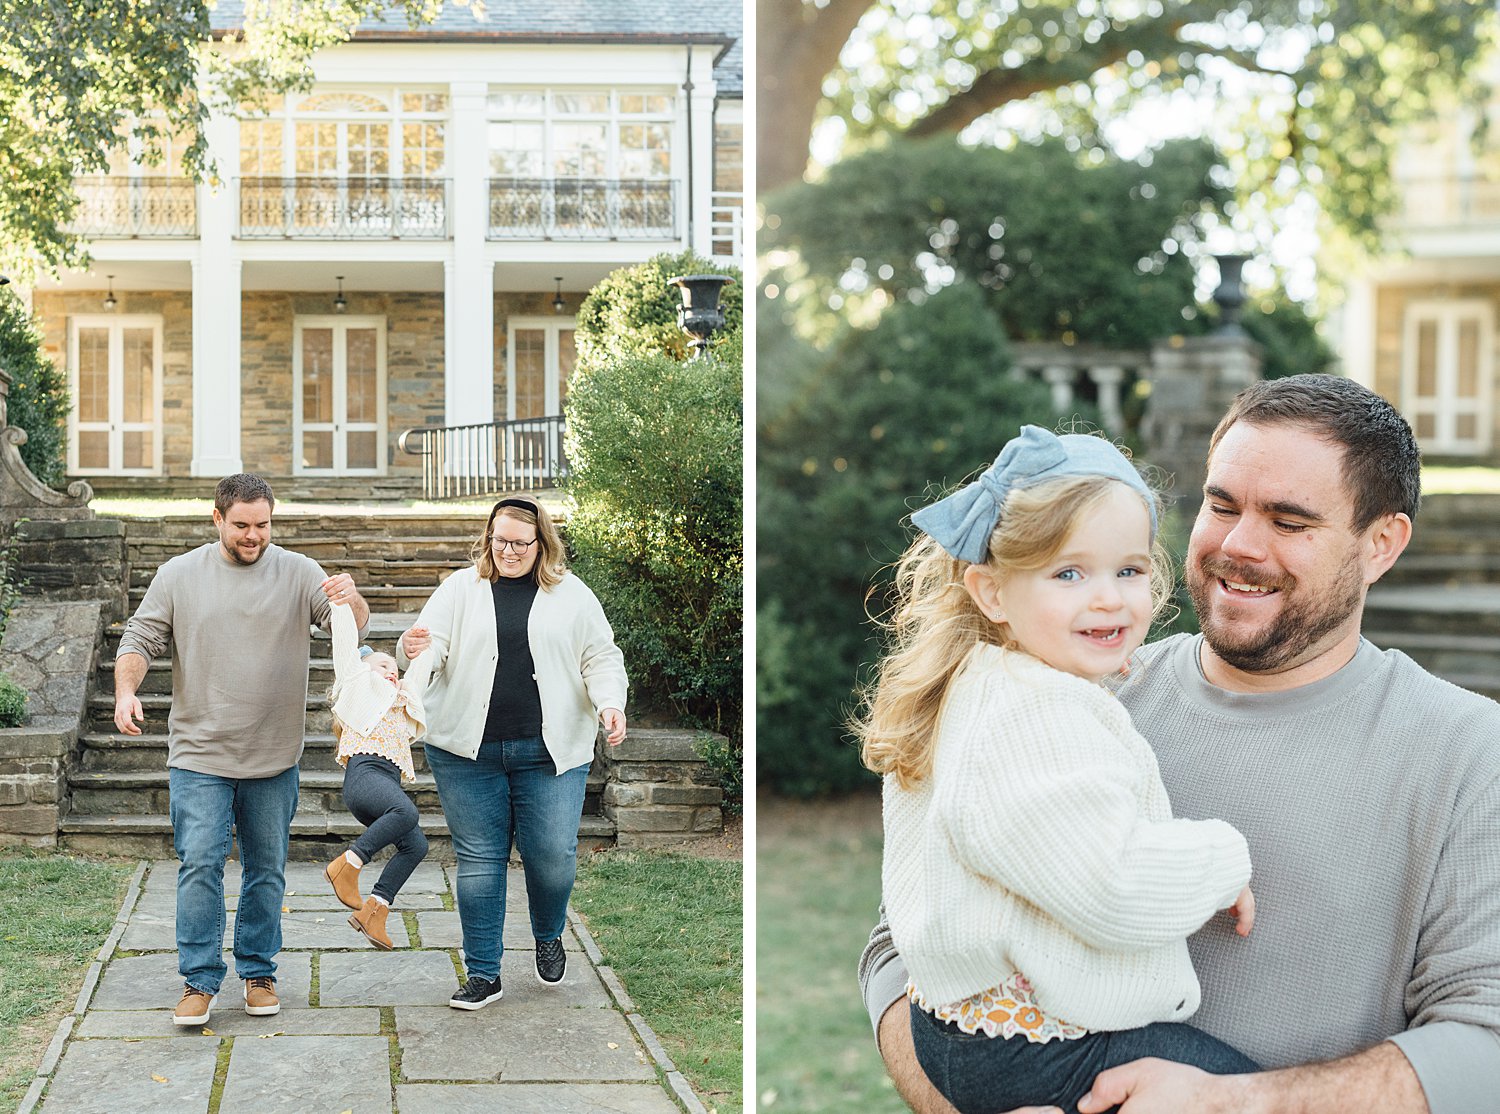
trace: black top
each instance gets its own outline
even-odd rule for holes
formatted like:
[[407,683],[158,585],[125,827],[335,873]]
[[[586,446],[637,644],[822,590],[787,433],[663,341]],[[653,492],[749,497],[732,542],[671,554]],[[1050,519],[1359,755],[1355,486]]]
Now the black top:
[[488,713],[482,740],[488,742],[541,736],[542,714],[534,663],[528,640],[528,618],[538,587],[533,575],[518,578],[498,577],[491,583],[496,620],[498,657]]

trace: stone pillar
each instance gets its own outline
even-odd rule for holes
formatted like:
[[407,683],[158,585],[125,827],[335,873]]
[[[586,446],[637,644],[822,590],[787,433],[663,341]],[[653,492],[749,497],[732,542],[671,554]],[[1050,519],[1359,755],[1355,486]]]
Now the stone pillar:
[[1066,415],[1073,405],[1074,397],[1073,380],[1075,371],[1069,366],[1049,366],[1042,369],[1042,378],[1050,386],[1053,409],[1060,415]]
[[1124,368],[1116,366],[1089,367],[1086,373],[1097,388],[1097,401],[1104,427],[1112,437],[1121,437],[1124,432],[1124,419],[1121,405],[1120,388],[1124,378]]
[[1210,436],[1236,394],[1261,378],[1261,347],[1245,335],[1213,335],[1189,338],[1177,337],[1153,345],[1150,373],[1150,390],[1141,429],[1146,446],[1145,459],[1173,476],[1167,494],[1190,523],[1201,503]]
[[95,602],[22,602],[11,612],[0,654],[0,669],[28,693],[27,722],[21,727],[0,729],[0,845],[56,846],[59,825],[67,810],[67,774],[85,714],[89,684],[94,672],[101,625],[101,603]]
[[606,776],[602,800],[603,814],[616,823],[616,846],[626,848],[659,846],[697,835],[722,833],[722,792],[715,775],[695,749],[695,740],[709,733],[687,729],[632,729],[624,742],[612,748],[600,741],[596,746],[596,760],[602,762]]

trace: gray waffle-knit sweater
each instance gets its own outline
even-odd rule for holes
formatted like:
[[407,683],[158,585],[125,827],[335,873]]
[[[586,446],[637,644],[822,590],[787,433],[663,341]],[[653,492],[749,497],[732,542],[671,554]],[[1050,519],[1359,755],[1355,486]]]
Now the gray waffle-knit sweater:
[[[1223,819],[1245,835],[1255,867],[1256,923],[1250,938],[1241,940],[1222,917],[1212,920],[1188,942],[1204,995],[1194,1023],[1271,1068],[1345,1056],[1389,1037],[1401,1047],[1421,1082],[1432,1114],[1492,1111],[1500,1088],[1500,705],[1432,677],[1404,655],[1362,642],[1352,662],[1330,678],[1288,692],[1238,695],[1211,686],[1198,667],[1199,636],[1179,636],[1145,648],[1119,695],[1154,750],[1177,816]],[[873,1024],[902,993],[907,975],[882,917],[860,962],[860,980]]]
[[229,778],[261,778],[277,775],[298,762],[303,747],[309,672],[310,625],[327,626],[331,607],[320,586],[326,575],[315,560],[270,544],[253,565],[231,563],[216,540],[168,561],[158,569],[139,608],[127,623],[116,657],[135,652],[149,661],[164,654],[170,641],[173,670],[172,708],[169,719],[169,766]]

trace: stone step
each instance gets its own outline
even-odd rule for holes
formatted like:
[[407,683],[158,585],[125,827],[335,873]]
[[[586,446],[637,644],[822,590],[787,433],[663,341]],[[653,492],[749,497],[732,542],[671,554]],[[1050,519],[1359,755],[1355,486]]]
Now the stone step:
[[[371,607],[379,606],[382,610],[412,615],[419,612],[434,590],[435,585],[384,587],[366,584],[358,586],[361,594]],[[128,593],[129,607],[132,613],[139,607],[147,591],[147,587],[131,587]],[[325,572],[332,573],[340,570],[325,568]]]
[[[61,848],[79,853],[169,859],[174,857],[170,819],[165,813],[156,814],[95,816],[69,815],[59,824],[58,839]],[[299,813],[292,820],[289,859],[293,861],[327,861],[363,832],[363,826],[346,813]],[[579,856],[612,846],[616,836],[614,822],[604,817],[585,815],[579,828]],[[452,862],[454,858],[447,826],[441,815],[424,814],[419,823],[430,844],[429,859],[440,862]]]
[[[169,805],[168,773],[163,767],[157,770],[81,770],[73,772],[68,778],[72,796],[71,815],[130,815],[167,813]],[[345,811],[342,799],[343,771],[334,766],[330,769],[312,770],[304,767],[299,776],[299,811],[326,815]],[[402,787],[424,815],[442,812],[431,773],[419,773],[415,784]]]
[[1399,650],[1433,673],[1465,688],[1500,699],[1500,636],[1366,629],[1364,637],[1379,647]]
[[[435,587],[452,572],[469,564],[467,558],[444,559],[440,558],[393,560],[382,558],[347,558],[339,561],[337,571],[349,574],[362,589],[366,585],[377,587],[426,586],[429,590]],[[131,588],[145,588],[154,577],[157,565],[132,564]]]

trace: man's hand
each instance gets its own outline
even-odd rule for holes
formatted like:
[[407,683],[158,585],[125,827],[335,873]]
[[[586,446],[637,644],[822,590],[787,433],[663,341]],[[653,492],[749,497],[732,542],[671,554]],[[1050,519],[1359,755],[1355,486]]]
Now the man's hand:
[[420,653],[431,645],[432,641],[429,628],[418,625],[412,627],[401,635],[401,645],[403,652],[409,661],[415,659]]
[[1119,1105],[1121,1114],[1229,1114],[1243,1109],[1242,1092],[1247,1076],[1214,1076],[1194,1067],[1152,1058],[1134,1061],[1102,1072],[1096,1077],[1090,1092],[1076,1103],[1080,1114],[1101,1114]]
[[144,722],[142,705],[134,693],[117,694],[114,715],[114,723],[120,732],[127,735],[138,736],[142,734],[141,728],[136,725],[136,721]]
[[615,746],[624,740],[626,733],[626,717],[622,710],[612,708],[601,709],[600,717],[606,732],[606,741],[611,746]]
[[1247,937],[1251,932],[1255,917],[1256,904],[1251,888],[1247,885],[1229,908],[1227,912],[1236,920],[1235,931],[1243,937]]
[[349,574],[338,574],[327,578],[321,584],[322,590],[330,601],[336,603],[350,603],[357,593],[353,579]]

